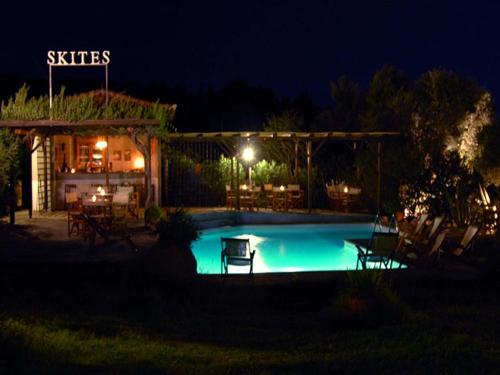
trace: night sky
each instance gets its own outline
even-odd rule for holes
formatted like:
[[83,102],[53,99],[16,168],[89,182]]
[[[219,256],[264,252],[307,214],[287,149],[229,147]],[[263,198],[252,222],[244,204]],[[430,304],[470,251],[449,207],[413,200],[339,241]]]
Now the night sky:
[[149,82],[155,80],[171,85],[180,84],[192,90],[213,86],[218,89],[231,80],[240,79],[275,90],[280,95],[293,96],[302,91],[308,92],[319,105],[330,103],[329,82],[344,74],[365,85],[376,70],[386,63],[394,65],[414,78],[433,67],[444,68],[474,79],[496,95],[500,94],[500,50],[498,46],[500,2],[488,1],[316,1],[143,1],[134,2],[74,1],[56,2],[40,1],[34,2],[12,1],[2,5],[0,64],[0,76],[12,75],[23,79],[47,77],[46,54],[48,50],[111,50],[110,79],[117,82]]

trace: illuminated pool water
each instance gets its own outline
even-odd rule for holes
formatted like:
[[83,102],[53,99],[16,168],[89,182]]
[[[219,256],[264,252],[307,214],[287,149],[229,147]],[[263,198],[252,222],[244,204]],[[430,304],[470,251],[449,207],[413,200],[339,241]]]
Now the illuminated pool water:
[[[198,272],[204,274],[215,274],[220,273],[221,259],[221,250],[220,237],[228,237],[249,238],[252,249],[256,250],[254,261],[254,273],[347,270],[356,268],[357,254],[356,248],[343,240],[348,239],[357,239],[370,238],[373,230],[373,224],[311,224],[289,225],[260,225],[217,228],[203,231],[199,240],[194,243],[192,249],[198,263]],[[229,266],[229,273],[249,273],[249,267]]]

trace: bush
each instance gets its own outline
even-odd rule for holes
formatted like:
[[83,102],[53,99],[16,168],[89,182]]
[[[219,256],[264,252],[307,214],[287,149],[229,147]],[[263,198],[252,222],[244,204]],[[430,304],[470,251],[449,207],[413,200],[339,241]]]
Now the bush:
[[192,217],[188,214],[182,208],[178,208],[175,212],[169,215],[167,219],[163,218],[160,219],[157,225],[157,233],[159,237],[159,241],[160,245],[176,245],[180,247],[187,248],[191,248],[191,243],[199,238],[199,235],[192,221]]
[[163,216],[163,211],[161,207],[160,207],[156,204],[151,204],[145,211],[145,218],[146,222],[151,224],[155,224],[159,222]]
[[361,327],[373,327],[381,325],[398,323],[402,320],[405,308],[397,295],[392,289],[389,283],[385,280],[381,271],[373,270],[368,270],[357,272],[349,272],[347,276],[347,284],[332,303],[322,311],[321,315],[326,321],[336,328],[341,327],[348,327],[352,328]]

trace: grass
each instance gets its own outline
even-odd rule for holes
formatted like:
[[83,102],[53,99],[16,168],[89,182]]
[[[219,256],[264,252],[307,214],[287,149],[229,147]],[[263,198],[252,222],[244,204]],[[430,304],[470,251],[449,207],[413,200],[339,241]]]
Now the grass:
[[328,373],[332,372],[449,373],[496,373],[499,367],[500,306],[496,283],[490,281],[454,282],[438,279],[408,279],[392,284],[408,310],[403,319],[367,328],[355,324],[339,327],[325,323],[320,314],[345,288],[340,281],[305,282],[274,286],[245,286],[215,285],[200,281],[190,285],[179,285],[149,274],[134,264],[5,264],[0,266],[0,372],[97,372],[244,373]]

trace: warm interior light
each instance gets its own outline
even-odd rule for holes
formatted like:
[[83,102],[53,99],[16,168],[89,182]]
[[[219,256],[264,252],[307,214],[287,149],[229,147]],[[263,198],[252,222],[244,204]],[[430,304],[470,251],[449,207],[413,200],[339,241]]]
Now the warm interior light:
[[102,188],[103,187],[99,186],[97,188],[97,192],[101,192]]
[[254,159],[254,150],[250,147],[246,147],[243,151],[243,152],[242,156],[244,160],[248,162]]
[[106,141],[104,140],[98,140],[95,145],[95,148],[99,150],[102,150],[108,147],[106,146],[108,145]]
[[92,202],[96,202],[97,199],[95,194],[94,196],[93,194],[92,198]]
[[103,196],[105,195],[105,189],[101,189],[100,191],[100,195]]
[[243,190],[247,190],[247,185],[245,184],[243,184],[242,187]]
[[75,168],[71,168],[71,172],[73,175],[76,171]]
[[348,193],[348,186],[345,186],[344,189],[344,193]]
[[281,190],[279,191],[284,191],[285,189],[285,188],[282,184],[279,189]]
[[144,160],[144,159],[140,157],[135,159],[133,165],[135,170],[136,169],[143,169],[145,165]]

